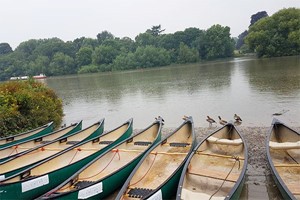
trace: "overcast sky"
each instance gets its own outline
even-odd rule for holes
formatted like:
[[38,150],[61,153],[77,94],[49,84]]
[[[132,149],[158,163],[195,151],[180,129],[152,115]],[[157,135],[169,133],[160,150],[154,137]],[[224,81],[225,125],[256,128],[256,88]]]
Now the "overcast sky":
[[0,43],[8,42],[14,50],[21,42],[31,39],[37,39],[57,37],[65,41],[73,40],[82,36],[87,37],[96,38],[97,34],[105,30],[110,32],[117,37],[123,37],[127,36],[134,39],[136,35],[145,31],[155,25],[161,24],[162,28],[166,29],[165,33],[173,33],[177,31],[183,31],[185,28],[194,27],[205,30],[215,24],[231,27],[231,36],[237,36],[242,32],[247,29],[250,23],[251,15],[261,11],[266,11],[270,16],[279,10],[283,8],[295,7],[300,8],[300,0],[104,0],[0,0]]

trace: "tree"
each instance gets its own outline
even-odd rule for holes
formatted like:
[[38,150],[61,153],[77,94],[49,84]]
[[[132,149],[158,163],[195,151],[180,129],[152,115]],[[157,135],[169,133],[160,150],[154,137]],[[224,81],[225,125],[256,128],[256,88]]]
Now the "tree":
[[251,18],[250,24],[249,27],[251,26],[261,19],[265,17],[268,17],[268,15],[266,11],[260,11],[262,12],[257,12],[257,13],[252,15]]
[[88,65],[92,63],[92,55],[93,51],[91,47],[83,47],[79,49],[79,50],[76,54],[76,59],[75,59],[77,66],[81,66]]
[[140,33],[137,37],[136,35],[135,39],[137,46],[144,46],[151,45],[156,46],[157,40],[155,36],[154,37],[151,33],[147,33],[148,32],[144,33]]
[[246,30],[238,36],[238,39],[236,43],[236,49],[240,49],[244,44],[244,38],[248,35],[248,31]]
[[197,50],[198,49],[192,49],[188,47],[188,46],[183,43],[180,44],[180,45],[177,61],[179,63],[190,63],[197,62],[199,59],[199,54]]
[[113,62],[113,61],[119,53],[119,51],[111,46],[107,46],[101,45],[102,46],[97,47],[94,52],[92,57],[94,66],[95,65],[108,64],[109,64]]
[[270,17],[261,19],[256,23],[250,27],[248,36],[245,39],[246,44],[248,44],[250,49],[256,52],[259,57],[287,56],[294,55],[298,55],[300,52],[300,9],[292,8],[287,9],[283,9],[275,13]]
[[109,32],[105,30],[106,31],[102,31],[102,32],[97,34],[97,39],[100,46],[105,40],[111,39],[114,39],[114,35]]
[[151,29],[147,29],[146,33],[148,33],[156,37],[157,36],[158,36],[163,32],[166,30],[164,28],[162,31],[161,26],[162,25],[158,25],[156,26],[152,26],[152,28]]
[[13,52],[12,48],[11,47],[8,43],[0,43],[0,55],[3,55]]

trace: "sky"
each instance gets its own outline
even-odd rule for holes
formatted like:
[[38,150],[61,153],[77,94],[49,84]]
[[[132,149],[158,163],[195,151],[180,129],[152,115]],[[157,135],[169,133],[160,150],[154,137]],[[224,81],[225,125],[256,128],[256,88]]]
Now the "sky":
[[153,26],[160,24],[165,33],[173,33],[177,31],[182,31],[187,28],[194,27],[205,30],[215,24],[219,24],[223,26],[229,26],[231,30],[231,36],[236,37],[245,30],[248,29],[252,15],[260,11],[266,11],[270,16],[281,9],[292,7],[300,8],[300,0],[104,0],[0,0],[0,43],[8,43],[14,49],[22,42],[32,39],[41,39],[57,37],[65,41],[72,41],[77,38],[83,37],[92,38],[96,38],[97,34],[107,30],[117,37],[129,37],[133,39],[140,33],[142,33]]

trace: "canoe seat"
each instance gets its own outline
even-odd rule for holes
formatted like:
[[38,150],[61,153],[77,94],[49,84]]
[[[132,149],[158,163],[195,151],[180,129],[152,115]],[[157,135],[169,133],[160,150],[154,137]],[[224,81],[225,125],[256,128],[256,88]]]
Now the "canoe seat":
[[45,144],[50,142],[52,141],[40,141],[41,144]]
[[169,143],[170,146],[179,147],[185,147],[191,144],[187,143],[180,143],[172,142],[174,143]]
[[[198,169],[194,170],[191,168],[189,168],[188,171],[189,174],[201,176],[209,178],[211,178],[219,180],[224,180],[228,174],[229,173],[219,171],[215,171],[207,169],[201,168],[199,171]],[[226,181],[231,182],[236,182],[238,180],[239,176],[239,174],[235,174],[231,173],[227,178]],[[228,170],[230,170],[229,168]]]
[[66,144],[68,144],[73,145],[78,143],[80,141],[67,141]]
[[114,141],[100,141],[99,144],[107,144],[107,145],[112,143]]
[[283,143],[274,142],[270,141],[269,144],[270,148],[280,150],[295,149],[300,149],[300,141],[294,142],[281,142]]
[[133,145],[147,146],[152,144],[152,142],[146,141],[137,141],[133,143],[135,144]]
[[231,139],[222,139],[211,136],[208,138],[207,139],[208,142],[216,144],[231,145],[237,146],[243,144],[242,139],[238,138],[240,139],[229,140]]
[[132,188],[128,193],[129,197],[136,198],[142,198],[146,196],[152,192],[153,190],[154,189],[142,188]]
[[95,183],[95,181],[79,181],[73,186],[77,189],[80,189],[87,186],[91,185]]

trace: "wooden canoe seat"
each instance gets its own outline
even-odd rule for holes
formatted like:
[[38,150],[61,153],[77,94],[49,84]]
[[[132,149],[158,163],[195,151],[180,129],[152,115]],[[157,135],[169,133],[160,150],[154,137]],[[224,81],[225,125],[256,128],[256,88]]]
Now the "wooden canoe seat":
[[68,144],[73,145],[78,143],[80,141],[67,141],[66,144]]
[[[230,169],[228,169],[228,173],[224,172],[216,171],[211,170],[202,168],[198,170],[194,170],[191,168],[189,168],[188,171],[189,174],[196,175],[204,177],[211,178],[219,180],[224,180],[228,174]],[[239,174],[235,174],[231,173],[227,178],[226,181],[231,182],[236,182],[238,180],[239,176]]]
[[207,137],[207,141],[214,144],[230,145],[232,145],[237,146],[243,144],[242,139],[236,139],[232,140],[228,139],[222,139],[211,136],[208,139]]
[[191,145],[188,143],[179,143],[173,142],[168,144],[171,146],[176,147],[185,147]]
[[271,149],[280,150],[296,149],[300,149],[300,141],[294,142],[281,142],[283,143],[274,142],[270,141],[269,144],[269,145]]
[[95,183],[95,181],[79,181],[73,186],[77,189],[81,189],[81,188],[89,186]]
[[300,167],[300,164],[292,163],[294,164],[274,164],[275,167]]

